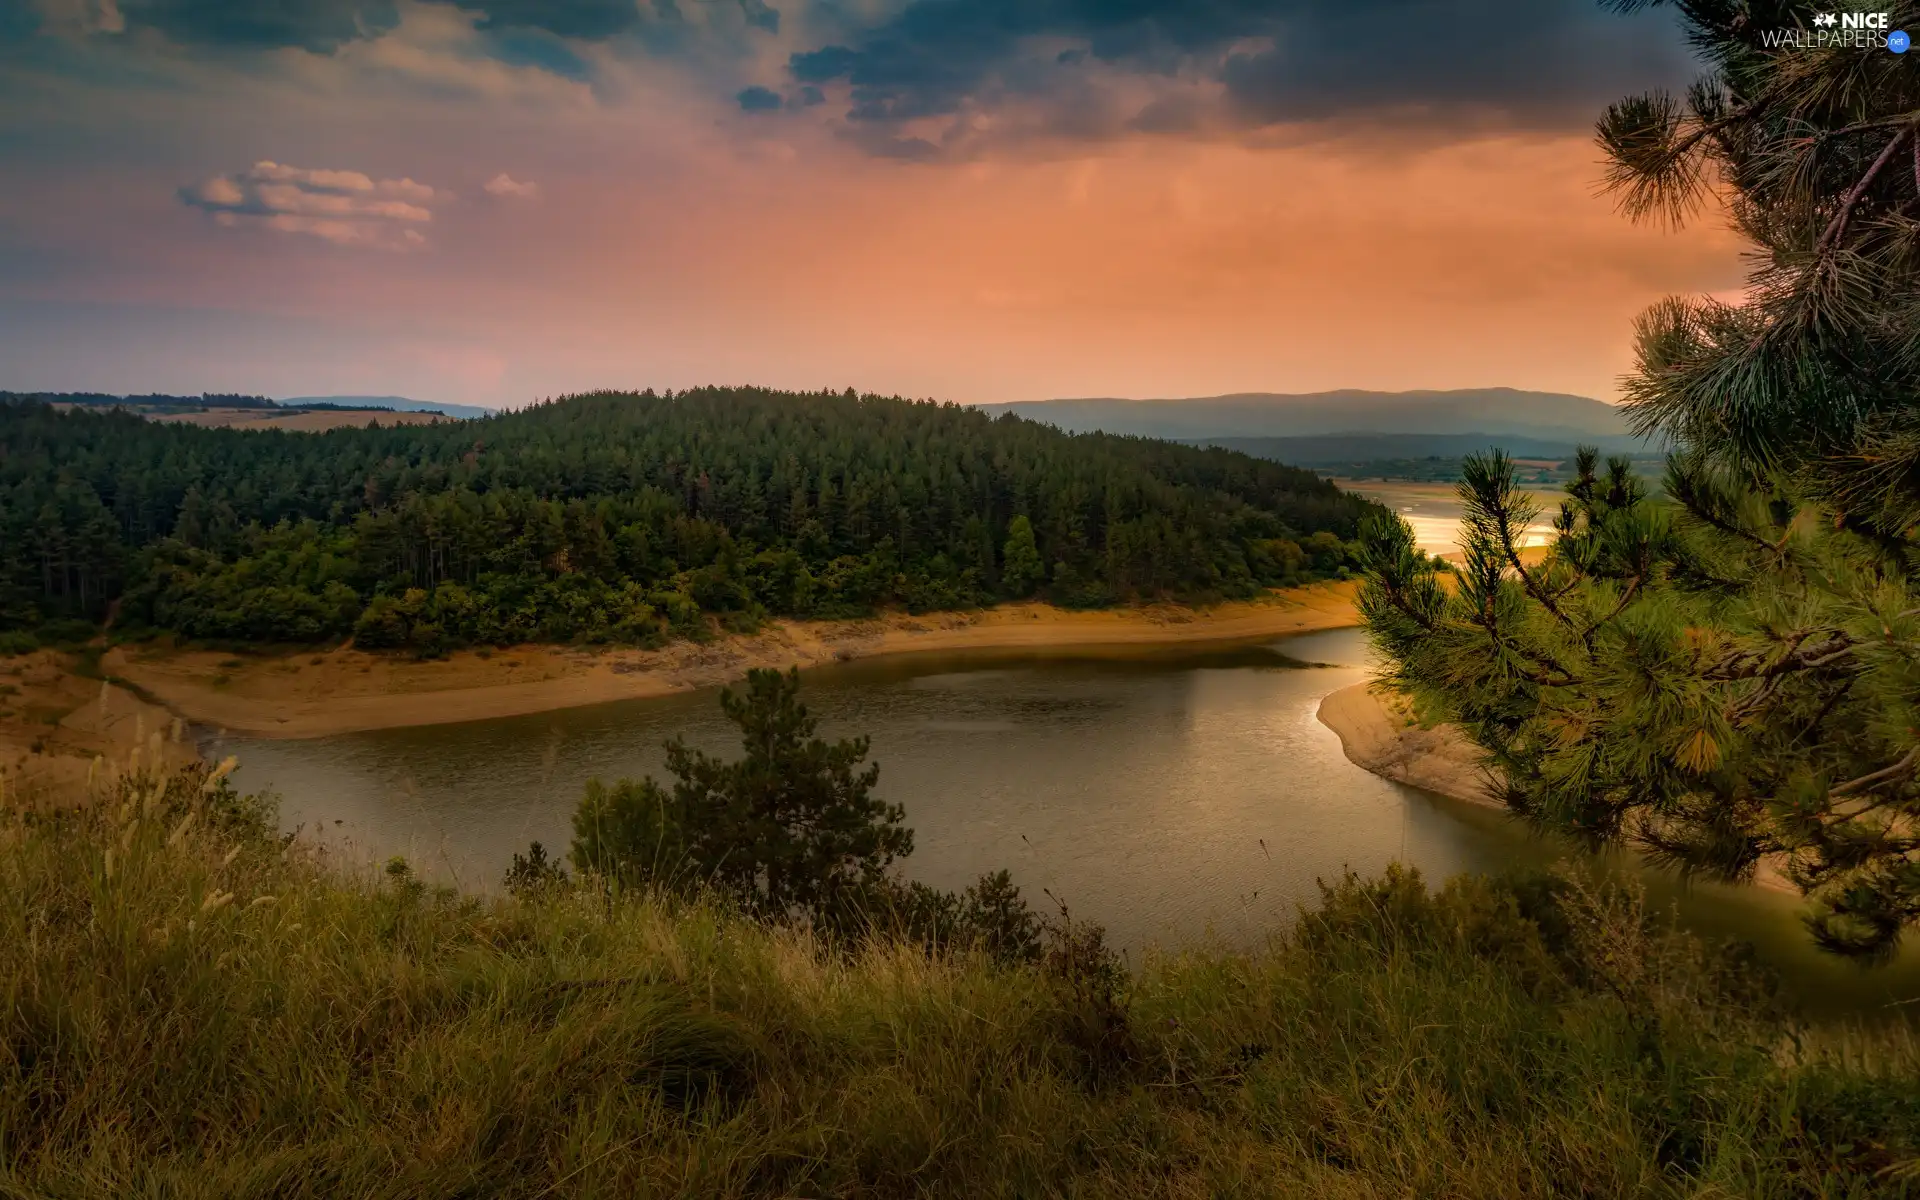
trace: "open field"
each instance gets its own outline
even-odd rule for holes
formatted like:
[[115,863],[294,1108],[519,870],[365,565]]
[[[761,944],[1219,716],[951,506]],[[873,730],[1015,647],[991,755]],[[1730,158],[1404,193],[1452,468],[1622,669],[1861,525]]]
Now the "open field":
[[158,415],[152,419],[163,422],[191,424],[203,427],[248,430],[273,429],[304,432],[322,432],[334,428],[365,427],[377,421],[383,426],[432,424],[455,419],[436,413],[381,410],[270,410],[237,409],[211,409],[201,412]]

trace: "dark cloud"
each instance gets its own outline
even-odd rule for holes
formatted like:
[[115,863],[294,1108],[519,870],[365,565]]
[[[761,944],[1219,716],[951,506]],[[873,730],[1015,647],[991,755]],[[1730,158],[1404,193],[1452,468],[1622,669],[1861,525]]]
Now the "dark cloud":
[[742,10],[748,24],[772,33],[778,33],[780,22],[780,13],[762,0],[740,0]]
[[38,31],[41,21],[41,15],[36,5],[29,0],[0,0],[0,48],[13,41],[23,42]]
[[745,112],[761,112],[776,111],[784,107],[784,99],[780,94],[762,86],[751,86],[737,93],[736,98],[739,107]]
[[1219,73],[1236,113],[1256,123],[1340,116],[1356,109],[1423,108],[1444,114],[1464,108],[1492,110],[1525,125],[1584,126],[1604,104],[1626,93],[1658,85],[1679,86],[1694,74],[1682,36],[1664,12],[1625,17],[1602,10],[1594,0],[1477,0],[1452,4],[1376,3],[1381,16],[1360,29],[1333,7],[1304,9],[1266,49],[1229,55]]
[[510,65],[534,67],[562,77],[585,82],[591,75],[590,67],[559,36],[539,30],[510,29],[496,32],[491,40],[492,57]]
[[477,26],[482,29],[524,29],[539,30],[562,37],[601,40],[628,31],[640,23],[641,16],[637,0],[453,0],[455,6],[466,12],[485,14]]
[[[477,26],[482,29],[533,29],[568,38],[603,40],[639,30],[647,21],[648,12],[659,23],[685,23],[685,15],[676,0],[450,0],[458,9],[484,15]],[[746,25],[774,33],[779,30],[781,14],[764,0],[736,0]]]
[[[1241,127],[1418,109],[1445,119],[1469,110],[1517,124],[1574,126],[1589,121],[1600,105],[1626,91],[1684,82],[1691,73],[1684,41],[1664,11],[1622,17],[1589,0],[1088,0],[913,0],[895,15],[855,36],[790,56],[789,74],[804,85],[844,85],[850,123],[892,125],[1011,103],[1038,104],[1083,134],[1097,105],[1088,103],[1088,71],[1120,72],[1163,84],[1162,93],[1110,127],[1173,131],[1226,122]],[[1200,81],[1220,85],[1211,110],[1178,90]]]
[[[324,53],[356,39],[376,37],[394,28],[399,20],[396,0],[122,0],[120,8],[129,26],[152,27],[179,43],[253,49],[293,47]],[[484,31],[530,32],[583,40],[603,40],[632,30],[642,21],[641,0],[450,0],[454,7],[477,18],[477,27]],[[663,17],[679,15],[671,0],[653,0],[653,8]]]
[[119,7],[128,27],[153,27],[173,41],[246,49],[298,48],[327,53],[344,43],[384,33],[398,25],[398,10],[393,0],[123,0]]

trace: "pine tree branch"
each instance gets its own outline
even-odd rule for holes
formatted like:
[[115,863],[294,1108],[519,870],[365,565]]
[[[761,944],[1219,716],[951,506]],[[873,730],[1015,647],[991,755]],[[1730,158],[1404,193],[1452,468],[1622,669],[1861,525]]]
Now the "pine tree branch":
[[1913,126],[1909,125],[1895,133],[1865,172],[1842,198],[1839,208],[1816,244],[1815,255],[1823,255],[1829,251],[1843,233],[1851,213],[1879,173],[1891,159],[1895,152],[1914,132]]
[[1606,616],[1590,625],[1583,637],[1591,649],[1592,636],[1600,629],[1617,618],[1624,609],[1635,597],[1644,579],[1644,575],[1635,575],[1629,583],[1618,602]]
[[1777,548],[1770,542],[1749,530],[1722,517],[1719,513],[1711,511],[1702,504],[1696,490],[1685,476],[1679,476],[1675,481],[1683,485],[1673,495],[1689,513],[1712,528],[1727,535],[1745,540],[1753,545],[1770,553],[1777,553]]
[[1565,687],[1578,686],[1587,681],[1575,675],[1549,652],[1532,650],[1514,641],[1504,641],[1496,620],[1489,611],[1476,612],[1473,623],[1485,630],[1491,643],[1497,648],[1508,644],[1516,655],[1523,655],[1543,665],[1549,670],[1558,673],[1559,678],[1551,678],[1525,666],[1515,666],[1521,677],[1540,687]]
[[1898,761],[1879,770],[1842,783],[1829,789],[1829,797],[1843,796],[1870,789],[1884,783],[1895,781],[1911,775],[1920,763],[1920,745],[1915,745]]
[[1512,540],[1510,523],[1506,518],[1508,514],[1503,510],[1498,526],[1503,553],[1518,575],[1528,593],[1568,629],[1577,634],[1581,633],[1578,626],[1561,610],[1554,597],[1535,579],[1522,562]]
[[[1716,681],[1763,678],[1817,669],[1849,657],[1854,653],[1855,643],[1843,634],[1835,634],[1811,647],[1803,648],[1797,645],[1785,657],[1769,663],[1762,654],[1734,653],[1704,673],[1704,678]],[[1801,635],[1799,640],[1804,640],[1810,632]]]
[[1858,676],[1848,676],[1842,680],[1840,684],[1827,699],[1811,721],[1797,733],[1789,745],[1797,745],[1810,734],[1816,733],[1840,703],[1852,691]]

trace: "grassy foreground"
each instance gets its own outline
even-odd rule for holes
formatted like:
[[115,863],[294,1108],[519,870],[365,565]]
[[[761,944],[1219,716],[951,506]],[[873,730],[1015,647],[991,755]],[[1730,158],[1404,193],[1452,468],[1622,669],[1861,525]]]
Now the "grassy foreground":
[[1154,960],[1129,976],[1068,935],[1037,966],[998,967],[983,955],[884,942],[832,949],[801,930],[758,926],[711,904],[607,894],[577,883],[537,900],[463,898],[425,887],[401,866],[375,876],[336,872],[311,851],[272,836],[266,812],[197,769],[164,778],[137,775],[96,786],[92,803],[54,813],[9,803],[0,824],[0,1196],[143,1196],[1889,1196],[1920,1192],[1920,1053],[1907,1030],[1807,1032],[1774,1012],[1746,969],[1648,921],[1634,897],[1574,879],[1455,880],[1433,893],[1410,874],[1341,882],[1263,953],[1202,952]]

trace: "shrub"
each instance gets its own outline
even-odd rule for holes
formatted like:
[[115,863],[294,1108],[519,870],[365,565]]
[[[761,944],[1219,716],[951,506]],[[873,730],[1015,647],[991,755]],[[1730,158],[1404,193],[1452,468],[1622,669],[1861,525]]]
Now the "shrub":
[[730,764],[691,749],[679,738],[667,744],[668,768],[676,781],[670,791],[650,778],[590,786],[575,815],[572,857],[577,868],[633,884],[712,887],[767,915],[825,911],[837,889],[877,880],[891,861],[912,851],[912,832],[902,827],[903,809],[872,797],[878,766],[861,767],[869,747],[865,737],[828,743],[814,736],[817,722],[798,701],[799,672],[750,671],[744,692],[723,691],[720,703],[727,717],[741,732],[744,757]]

